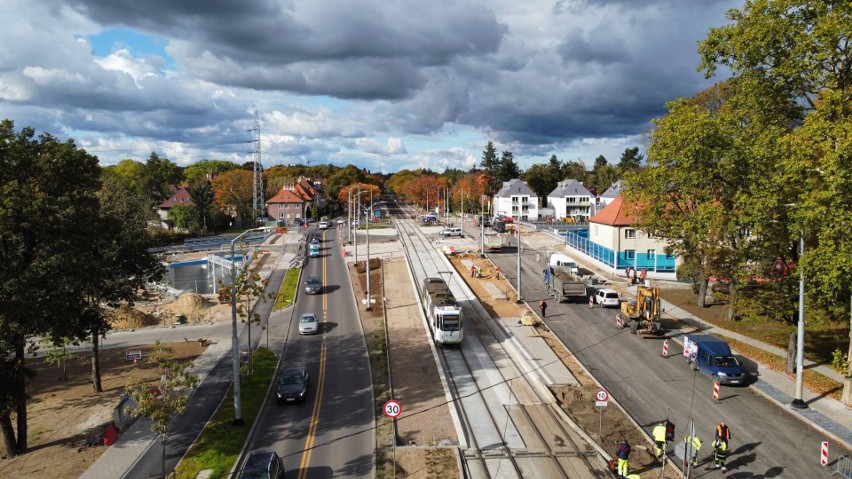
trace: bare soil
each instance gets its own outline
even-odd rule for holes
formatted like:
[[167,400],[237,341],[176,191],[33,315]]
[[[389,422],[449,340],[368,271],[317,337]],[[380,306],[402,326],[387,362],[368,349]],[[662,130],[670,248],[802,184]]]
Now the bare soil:
[[[45,477],[60,479],[79,477],[106,449],[102,442],[92,443],[96,438],[101,437],[106,426],[112,422],[113,412],[130,376],[154,382],[159,378],[158,370],[145,360],[153,350],[153,346],[132,347],[143,352],[143,360],[136,364],[125,360],[125,349],[101,350],[101,374],[103,393],[94,393],[91,381],[90,354],[78,354],[67,361],[67,380],[63,379],[63,369],[45,363],[43,359],[33,359],[27,364],[36,374],[27,387],[30,398],[28,405],[29,450],[24,454],[0,460],[0,478]],[[166,344],[174,350],[175,358],[183,362],[190,362],[207,348],[194,341],[189,342]]]

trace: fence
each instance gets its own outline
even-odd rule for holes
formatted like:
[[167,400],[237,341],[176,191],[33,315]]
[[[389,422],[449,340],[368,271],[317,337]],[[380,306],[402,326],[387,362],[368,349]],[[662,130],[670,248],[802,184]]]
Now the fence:
[[841,456],[838,460],[836,470],[830,476],[839,475],[846,479],[852,479],[852,459],[849,458],[849,456]]

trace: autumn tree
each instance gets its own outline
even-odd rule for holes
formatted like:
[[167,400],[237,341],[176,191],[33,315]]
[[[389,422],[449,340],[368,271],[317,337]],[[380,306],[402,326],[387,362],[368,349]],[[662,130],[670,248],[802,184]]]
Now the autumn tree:
[[221,173],[212,182],[212,186],[215,193],[215,202],[218,207],[236,216],[239,221],[244,222],[248,220],[252,217],[253,194],[253,172],[241,169],[237,169]]
[[239,169],[240,166],[230,161],[222,160],[211,160],[205,159],[184,168],[183,173],[183,179],[187,184],[194,185],[204,181],[210,181],[218,175],[224,172]]

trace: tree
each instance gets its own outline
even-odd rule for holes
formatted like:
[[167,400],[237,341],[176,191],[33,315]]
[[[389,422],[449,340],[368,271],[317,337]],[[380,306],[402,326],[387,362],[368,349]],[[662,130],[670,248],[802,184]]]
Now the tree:
[[174,350],[164,346],[157,340],[154,351],[148,358],[148,362],[158,368],[161,374],[160,379],[155,385],[149,385],[136,378],[131,378],[126,387],[127,392],[131,394],[136,406],[129,411],[134,417],[144,417],[151,421],[151,431],[159,435],[161,439],[162,449],[162,477],[166,477],[166,448],[171,422],[174,416],[185,412],[189,399],[191,389],[195,388],[198,383],[198,377],[186,372],[187,365],[174,360]]
[[170,196],[171,186],[180,182],[182,178],[180,169],[176,164],[165,158],[161,158],[153,151],[144,165],[144,188],[149,195],[153,204],[158,204],[165,200]]
[[50,344],[45,355],[45,362],[62,368],[62,380],[67,382],[67,361],[74,356],[68,351],[68,345],[79,346],[78,342],[71,338],[59,338],[56,340],[46,337]]
[[253,175],[251,171],[240,169],[225,172],[216,177],[211,183],[215,193],[215,203],[219,207],[235,216],[241,222],[251,218],[252,214],[253,196]]
[[204,181],[212,181],[218,174],[240,168],[240,166],[232,162],[223,160],[209,160],[205,159],[186,167],[183,171],[183,176],[184,180],[187,184],[194,185]]
[[621,172],[634,171],[641,167],[641,163],[645,156],[639,154],[639,150],[638,146],[633,148],[626,148],[622,154],[619,162],[618,167]]
[[361,190],[362,203],[365,203],[370,196],[371,192],[374,199],[376,200],[381,196],[381,191],[379,187],[375,185],[359,182],[343,187],[338,194],[337,201],[342,205],[347,205],[350,198],[350,192],[352,192],[352,199],[355,200],[358,190]]
[[189,194],[193,204],[196,224],[200,227],[200,231],[201,235],[206,235],[208,231],[208,221],[211,217],[212,211],[215,205],[215,192],[209,180],[204,179],[197,182],[194,187],[190,189]]
[[519,178],[521,173],[520,168],[514,160],[513,152],[509,151],[503,151],[499,162],[495,171],[495,180],[499,183],[505,182],[515,178]]
[[97,195],[100,171],[95,157],[78,148],[72,140],[61,143],[47,133],[36,139],[34,129],[24,128],[16,135],[13,122],[5,120],[0,123],[0,358],[0,423],[7,457],[27,451],[27,381],[26,352],[27,338],[34,336],[75,337],[84,318],[83,288],[92,275],[89,259],[92,245],[97,243],[97,232],[89,224],[99,215]]
[[178,204],[169,209],[168,218],[177,230],[185,232],[193,233],[199,230],[200,226],[197,220],[196,206],[185,204]]
[[498,164],[497,151],[492,141],[489,141],[486,146],[483,152],[482,157],[480,164],[480,168],[488,172],[492,172],[496,168]]
[[538,163],[533,165],[524,172],[522,179],[535,193],[540,198],[544,198],[546,203],[546,196],[555,189],[556,184],[552,180],[552,173],[548,165]]

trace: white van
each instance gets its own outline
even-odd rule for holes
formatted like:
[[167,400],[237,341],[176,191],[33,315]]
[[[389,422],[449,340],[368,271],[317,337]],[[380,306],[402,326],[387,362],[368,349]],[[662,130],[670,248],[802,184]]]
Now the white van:
[[459,227],[452,227],[448,228],[445,228],[438,233],[442,236],[462,236],[462,229]]
[[578,264],[574,259],[563,254],[555,253],[550,256],[549,265],[553,267],[554,266],[565,266],[570,268],[573,273],[578,273]]

